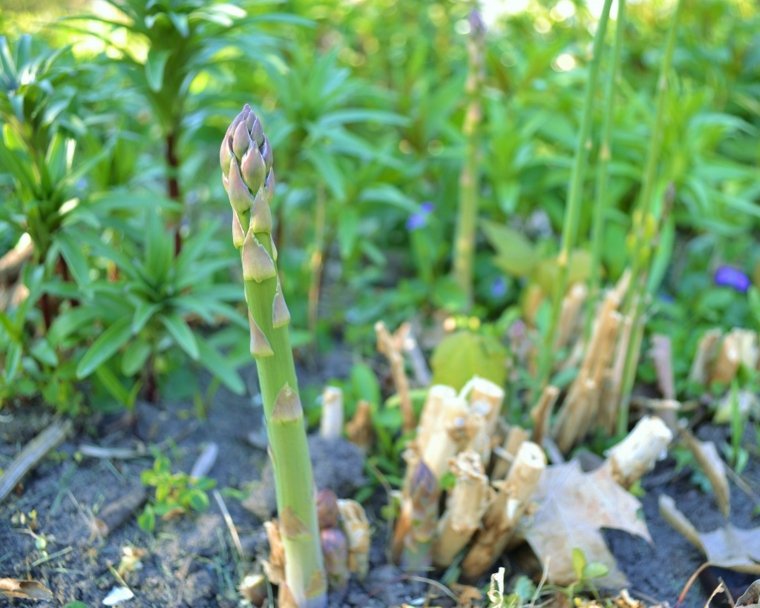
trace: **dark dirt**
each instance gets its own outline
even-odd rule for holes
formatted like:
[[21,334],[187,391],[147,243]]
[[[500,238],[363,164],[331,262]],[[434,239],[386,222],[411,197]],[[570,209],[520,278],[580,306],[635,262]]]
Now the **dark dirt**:
[[[89,539],[92,517],[112,501],[140,485],[140,472],[152,465],[151,455],[129,460],[76,458],[80,443],[133,448],[140,443],[162,444],[175,470],[188,471],[208,441],[220,445],[219,457],[209,475],[217,481],[217,489],[237,489],[236,496],[226,492],[226,503],[249,555],[266,550],[259,519],[242,506],[240,498],[247,494],[250,482],[260,479],[267,454],[249,443],[247,435],[260,426],[261,415],[248,398],[240,398],[219,390],[205,420],[195,418],[193,406],[186,403],[139,407],[136,429],[113,430],[112,421],[104,417],[63,444],[24,480],[23,487],[0,505],[0,576],[39,580],[52,590],[59,605],[79,599],[90,607],[99,606],[110,590],[119,583],[112,571],[118,566],[125,546],[146,550],[140,568],[124,576],[136,597],[122,604],[125,608],[191,607],[195,608],[239,606],[238,583],[251,566],[251,558],[238,559],[217,503],[213,499],[207,512],[158,523],[154,536],[139,529],[135,515],[103,541]],[[613,530],[606,534],[610,547],[630,580],[632,595],[649,600],[668,601],[672,607],[691,575],[704,561],[701,555],[659,517],[656,500],[662,491],[670,495],[701,531],[708,531],[725,523],[711,497],[694,486],[689,468],[677,474],[672,460],[666,460],[644,479],[644,511],[655,545]],[[384,500],[382,496],[368,508],[374,535],[370,577],[362,584],[353,582],[345,594],[334,598],[330,605],[383,608],[422,599],[429,592],[439,597],[432,605],[451,606],[453,602],[442,598],[434,584],[410,580],[386,562],[384,551],[387,528],[378,511]],[[52,419],[41,406],[0,412],[0,468],[5,467],[25,444]],[[760,517],[752,515],[755,501],[732,483],[732,522],[742,527],[760,526]],[[748,433],[747,443],[755,450],[742,477],[760,495],[760,465],[753,433]],[[687,608],[702,607],[708,596],[697,581],[682,604]],[[741,593],[753,580],[730,573],[729,585]],[[724,429],[705,427],[702,438],[724,441]],[[0,600],[0,606],[40,605],[26,600]],[[22,513],[27,523],[18,521]]]

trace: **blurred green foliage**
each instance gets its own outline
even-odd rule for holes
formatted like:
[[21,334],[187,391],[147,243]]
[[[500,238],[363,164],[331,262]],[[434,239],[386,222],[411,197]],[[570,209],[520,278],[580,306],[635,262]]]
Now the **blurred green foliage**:
[[[25,303],[3,309],[0,330],[0,397],[5,401],[38,395],[59,409],[76,409],[83,377],[117,401],[127,405],[154,380],[189,362],[204,365],[235,391],[243,388],[234,369],[242,357],[226,348],[236,338],[215,338],[211,330],[224,323],[241,344],[246,340],[231,276],[237,266],[216,225],[230,223],[219,180],[217,151],[226,124],[245,101],[257,106],[273,143],[278,186],[275,207],[282,268],[298,338],[323,350],[347,339],[361,355],[372,350],[372,323],[381,317],[390,325],[411,317],[458,312],[463,299],[449,275],[464,144],[462,131],[469,3],[438,0],[404,3],[393,0],[239,0],[227,3],[192,0],[111,0],[97,3],[72,3],[62,20],[59,3],[15,2],[2,11],[0,53],[0,256],[28,237],[35,251],[15,278],[30,291]],[[758,283],[760,258],[755,239],[759,226],[760,10],[749,0],[687,1],[678,31],[655,192],[674,186],[671,252],[664,252],[653,327],[672,335],[679,366],[688,364],[701,328],[751,324],[751,308],[745,295],[713,284],[713,272],[720,264],[733,264]],[[529,0],[519,12],[498,16],[484,4],[487,29],[479,185],[479,229],[476,243],[474,315],[493,321],[523,305],[533,289],[550,287],[582,103],[596,16],[580,1]],[[619,278],[629,257],[626,246],[652,123],[657,74],[672,3],[659,0],[629,6],[613,122],[612,157],[601,262],[605,282]],[[581,209],[578,273],[584,274],[592,216],[592,179],[587,179]]]

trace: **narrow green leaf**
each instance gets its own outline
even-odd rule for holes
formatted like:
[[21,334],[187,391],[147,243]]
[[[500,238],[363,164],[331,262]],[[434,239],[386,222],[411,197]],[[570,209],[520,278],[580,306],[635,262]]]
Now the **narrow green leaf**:
[[194,360],[199,359],[199,353],[197,341],[192,331],[188,325],[180,315],[176,313],[160,315],[161,322],[180,347]]
[[84,378],[88,376],[113,355],[128,341],[132,334],[131,329],[131,320],[128,318],[122,318],[114,323],[99,336],[82,358],[77,367],[76,375],[80,379]]
[[148,322],[161,308],[160,304],[151,303],[140,300],[136,306],[131,325],[132,331],[135,334],[139,333],[145,326]]
[[151,345],[145,340],[138,338],[128,345],[124,353],[121,363],[121,369],[123,374],[128,377],[133,376],[144,367],[151,351]]
[[22,349],[20,344],[16,343],[12,343],[8,347],[6,352],[5,381],[9,383],[14,379],[19,369],[22,355]]
[[245,386],[234,366],[207,341],[199,337],[197,343],[200,354],[200,362],[210,371],[228,388],[234,393],[239,395],[243,394],[245,390]]
[[88,289],[90,281],[89,270],[90,267],[85,256],[80,243],[75,240],[73,236],[66,231],[60,231],[56,236],[56,240],[62,255],[78,286],[86,290]]
[[161,50],[157,51],[152,49],[149,51],[145,66],[145,73],[148,84],[152,91],[157,92],[161,90],[163,82],[165,68],[170,54],[170,50]]

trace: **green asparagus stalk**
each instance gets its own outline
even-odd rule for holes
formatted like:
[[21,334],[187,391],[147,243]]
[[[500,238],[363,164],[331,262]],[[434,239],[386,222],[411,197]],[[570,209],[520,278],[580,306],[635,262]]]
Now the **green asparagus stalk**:
[[473,267],[478,207],[478,130],[482,115],[481,103],[482,89],[484,77],[485,29],[479,13],[473,9],[469,18],[471,33],[468,43],[469,72],[466,84],[466,93],[468,100],[463,127],[463,132],[465,139],[465,158],[460,177],[460,196],[456,228],[453,276],[465,296],[467,310],[471,309],[473,297]]
[[327,605],[326,582],[318,530],[313,479],[303,415],[288,330],[290,317],[277,272],[277,253],[272,237],[272,219],[270,204],[274,189],[273,154],[260,122],[247,104],[227,129],[220,152],[223,183],[233,209],[232,232],[233,244],[240,250],[250,329],[250,350],[256,362],[275,476],[276,494],[281,536],[285,552],[285,581],[294,605],[300,608],[321,608]]

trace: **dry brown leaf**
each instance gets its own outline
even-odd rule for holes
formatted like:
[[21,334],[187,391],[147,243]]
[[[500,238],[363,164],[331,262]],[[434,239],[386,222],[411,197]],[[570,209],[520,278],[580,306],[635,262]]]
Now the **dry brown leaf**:
[[736,608],[760,608],[760,579],[752,583],[743,595],[739,597],[736,603]]
[[760,574],[760,527],[749,529],[743,529],[735,527],[729,523],[724,527],[708,533],[699,533],[708,560],[713,564],[724,568],[752,574]]
[[37,581],[8,578],[0,578],[0,595],[13,598],[40,600],[45,600],[50,601],[54,599],[53,593],[46,587]]
[[566,586],[576,580],[572,559],[572,550],[576,548],[582,551],[588,563],[602,563],[610,570],[605,577],[596,581],[600,585],[620,588],[627,584],[626,577],[617,567],[601,533],[601,528],[613,528],[637,535],[652,543],[646,524],[638,515],[641,503],[614,481],[605,467],[590,473],[584,473],[577,461],[547,467],[533,499],[538,505],[533,517],[526,519],[522,531],[524,537],[547,570],[549,582]]
[[738,528],[729,523],[724,527],[705,533],[699,532],[683,513],[679,511],[670,497],[663,495],[660,499],[660,513],[668,523],[701,551],[712,565],[741,572],[752,574],[760,574],[760,527],[749,529]]

